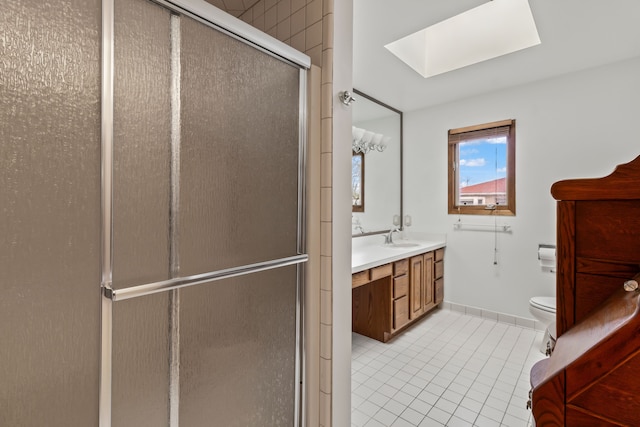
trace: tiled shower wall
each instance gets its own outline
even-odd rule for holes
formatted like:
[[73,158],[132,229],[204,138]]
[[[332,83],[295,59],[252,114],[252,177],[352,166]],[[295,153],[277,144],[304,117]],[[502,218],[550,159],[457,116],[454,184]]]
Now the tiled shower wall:
[[320,219],[320,287],[319,364],[319,393],[308,393],[311,400],[307,403],[309,427],[318,426],[331,427],[332,359],[332,191],[332,144],[333,42],[334,0],[259,0],[239,14],[238,9],[247,4],[250,0],[209,0],[212,4],[231,13],[244,21],[311,57],[312,64],[321,68],[321,117],[320,202],[321,206]]

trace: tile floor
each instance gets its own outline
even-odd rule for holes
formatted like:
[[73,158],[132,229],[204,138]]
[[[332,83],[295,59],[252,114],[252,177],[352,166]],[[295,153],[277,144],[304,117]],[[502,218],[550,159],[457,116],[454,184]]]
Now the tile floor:
[[539,348],[544,333],[535,330],[439,308],[422,321],[389,343],[385,344],[354,333],[352,340],[352,427],[406,426],[435,427],[443,426],[460,427],[527,427],[532,424],[530,411],[526,409],[529,389],[529,372],[533,364],[544,357]]

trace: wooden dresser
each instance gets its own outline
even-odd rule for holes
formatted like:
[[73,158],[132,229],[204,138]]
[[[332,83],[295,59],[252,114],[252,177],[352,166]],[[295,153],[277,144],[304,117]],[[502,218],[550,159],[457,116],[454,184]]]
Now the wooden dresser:
[[640,270],[640,156],[630,163],[618,166],[612,174],[604,178],[560,181],[552,186],[551,193],[557,201],[557,335],[561,335],[581,320],[616,290],[620,288],[623,281],[632,277]]
[[533,367],[531,374],[533,412],[537,426],[562,426],[573,427],[640,426],[640,323],[639,292],[624,292],[623,284],[631,279],[640,280],[640,157],[629,163],[618,166],[612,174],[603,178],[560,181],[552,186],[551,193],[557,201],[557,341],[553,354]]

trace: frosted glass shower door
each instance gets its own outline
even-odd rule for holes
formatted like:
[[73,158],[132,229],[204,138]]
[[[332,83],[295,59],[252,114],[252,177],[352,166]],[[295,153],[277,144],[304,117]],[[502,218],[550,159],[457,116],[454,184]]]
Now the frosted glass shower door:
[[301,67],[247,43],[199,18],[144,0],[116,0],[114,10],[113,164],[105,167],[112,171],[112,197],[106,192],[106,206],[112,205],[112,218],[104,233],[112,238],[112,281],[106,288],[107,309],[102,321],[111,325],[111,353],[103,358],[103,366],[111,369],[109,420],[112,426],[295,426],[299,419],[301,266],[307,259],[302,249],[303,127],[302,114],[305,72]]

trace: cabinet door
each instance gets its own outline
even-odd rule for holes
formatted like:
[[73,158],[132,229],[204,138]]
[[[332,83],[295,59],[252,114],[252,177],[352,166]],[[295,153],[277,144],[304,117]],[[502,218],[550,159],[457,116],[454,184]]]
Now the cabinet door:
[[422,294],[423,298],[423,309],[426,310],[430,308],[434,305],[434,252],[430,252],[423,255],[424,259],[423,274],[423,290]]
[[[410,310],[409,309],[409,279],[408,274],[404,274],[393,278],[393,299],[392,303],[393,307],[392,328],[394,331],[400,328],[409,322],[410,318],[409,315]],[[405,272],[407,271],[408,265],[408,260],[405,260]]]
[[410,318],[413,319],[419,316],[423,313],[423,286],[424,264],[424,255],[411,257],[410,262]]
[[434,304],[439,304],[443,302],[444,292],[444,278],[442,277],[435,281],[435,299]]
[[409,283],[408,275],[404,275],[393,278],[393,299],[397,299],[408,295]]
[[400,328],[409,322],[409,318],[408,301],[409,299],[407,295],[393,301],[393,329],[396,330]]

